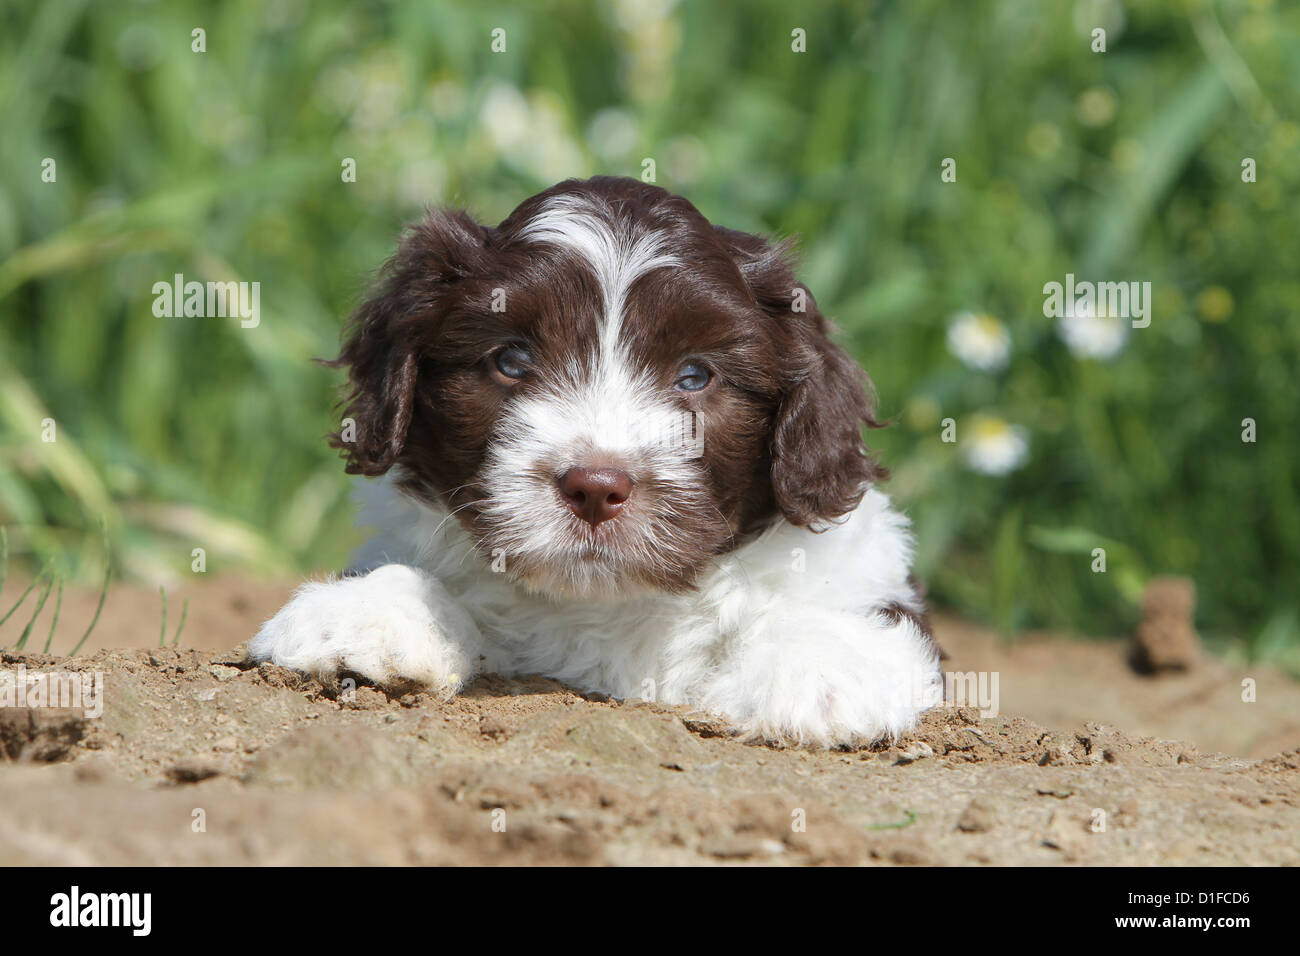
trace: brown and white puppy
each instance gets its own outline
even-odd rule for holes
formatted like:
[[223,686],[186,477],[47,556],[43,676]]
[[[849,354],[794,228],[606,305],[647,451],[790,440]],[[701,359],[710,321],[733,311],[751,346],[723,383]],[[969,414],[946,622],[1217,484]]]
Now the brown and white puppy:
[[343,427],[334,438],[353,473],[382,478],[364,493],[379,534],[357,559],[358,576],[304,586],[252,642],[253,656],[315,673],[349,670],[380,683],[415,683],[455,692],[478,671],[545,674],[587,690],[696,706],[726,715],[757,738],[825,746],[896,736],[942,696],[938,657],[908,575],[912,552],[906,521],[872,485],[884,475],[863,446],[861,427],[875,425],[866,376],[828,336],[828,324],[793,272],[784,246],[710,224],[687,200],[633,179],[568,180],[526,201],[496,228],[481,226],[463,212],[435,212],[407,234],[371,299],[360,308],[337,365],[348,368],[351,390]]

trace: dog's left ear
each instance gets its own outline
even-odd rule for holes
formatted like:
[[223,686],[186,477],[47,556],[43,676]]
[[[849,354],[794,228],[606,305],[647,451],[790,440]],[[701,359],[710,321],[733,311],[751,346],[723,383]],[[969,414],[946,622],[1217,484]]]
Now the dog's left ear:
[[881,427],[874,414],[870,380],[854,360],[830,339],[830,324],[819,311],[811,291],[795,278],[788,245],[721,228],[717,231],[732,250],[732,256],[760,307],[778,323],[782,368],[782,395],[771,434],[771,480],[776,504],[792,524],[822,529],[856,508],[870,483],[886,478],[889,473],[872,458],[862,439],[862,425]]

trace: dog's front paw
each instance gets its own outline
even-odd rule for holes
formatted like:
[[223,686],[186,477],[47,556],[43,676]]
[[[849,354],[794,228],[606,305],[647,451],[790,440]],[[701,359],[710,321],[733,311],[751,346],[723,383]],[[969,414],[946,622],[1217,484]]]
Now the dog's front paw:
[[750,739],[797,746],[825,747],[869,745],[886,738],[892,740],[914,727],[921,713],[942,700],[942,680],[937,649],[912,623],[856,619],[848,623],[842,620],[804,621],[804,635],[754,643],[729,667],[718,673],[703,701],[705,707],[729,716]]
[[262,627],[249,646],[250,657],[327,678],[344,669],[383,686],[415,685],[446,692],[458,691],[477,669],[479,636],[476,626],[434,578],[405,565],[385,565],[365,576],[301,586],[290,602]]

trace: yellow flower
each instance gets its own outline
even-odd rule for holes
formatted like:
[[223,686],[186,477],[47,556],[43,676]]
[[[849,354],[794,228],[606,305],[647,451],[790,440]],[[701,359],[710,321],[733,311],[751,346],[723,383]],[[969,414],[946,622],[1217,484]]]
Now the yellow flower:
[[1203,290],[1198,296],[1196,302],[1198,311],[1206,322],[1220,323],[1226,321],[1233,311],[1234,307],[1234,301],[1230,292],[1222,286],[1212,286]]
[[933,398],[927,395],[917,395],[907,403],[904,414],[908,425],[917,431],[926,431],[932,428],[935,423],[939,421],[941,410],[939,403]]
[[1076,116],[1083,125],[1091,127],[1103,127],[1112,120],[1117,110],[1117,100],[1115,94],[1108,87],[1098,86],[1084,91],[1078,98],[1076,105]]

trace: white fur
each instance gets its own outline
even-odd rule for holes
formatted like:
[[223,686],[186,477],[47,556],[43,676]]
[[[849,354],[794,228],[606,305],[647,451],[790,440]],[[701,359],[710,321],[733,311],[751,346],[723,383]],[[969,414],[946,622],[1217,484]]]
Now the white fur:
[[914,724],[920,712],[942,699],[941,676],[934,647],[908,618],[893,620],[878,611],[892,602],[909,605],[916,601],[907,579],[912,552],[906,520],[874,489],[846,520],[819,534],[781,522],[713,564],[694,593],[647,593],[617,601],[553,598],[525,591],[506,573],[495,573],[454,519],[403,496],[389,478],[367,484],[364,518],[381,532],[357,557],[360,567],[380,565],[366,577],[306,586],[256,637],[252,656],[316,673],[340,664],[380,683],[399,678],[455,689],[480,668],[508,675],[540,673],[585,690],[708,709],[729,718],[753,737],[823,747],[893,738]]
[[[483,508],[495,531],[490,548],[515,566],[530,567],[529,582],[539,589],[581,596],[616,593],[631,571],[653,564],[656,550],[672,550],[682,530],[672,522],[674,504],[705,497],[696,447],[671,438],[682,433],[682,413],[644,378],[631,376],[622,363],[600,364],[589,382],[575,375],[546,393],[511,403],[498,424],[481,477],[487,498]],[[570,468],[594,464],[612,465],[626,471],[635,484],[650,476],[664,492],[654,499],[635,495],[618,519],[618,533],[598,538],[594,554],[582,561],[572,560],[573,528],[581,522],[560,498],[556,480]]]
[[481,634],[462,606],[428,573],[406,565],[385,564],[363,577],[308,583],[299,588],[290,602],[260,630],[250,646],[251,656],[320,676],[329,677],[342,668],[383,684],[410,682],[437,690],[456,691],[477,671]]

